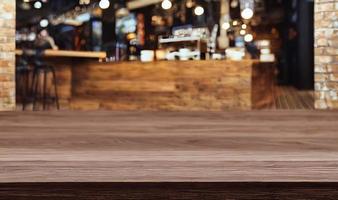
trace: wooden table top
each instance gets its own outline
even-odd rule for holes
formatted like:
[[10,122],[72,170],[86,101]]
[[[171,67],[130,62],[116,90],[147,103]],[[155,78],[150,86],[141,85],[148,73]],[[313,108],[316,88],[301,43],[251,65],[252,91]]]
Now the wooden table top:
[[338,112],[330,111],[280,111],[205,113],[197,112],[101,112],[26,112],[0,113],[0,183],[19,182],[182,182],[326,182],[338,182]]

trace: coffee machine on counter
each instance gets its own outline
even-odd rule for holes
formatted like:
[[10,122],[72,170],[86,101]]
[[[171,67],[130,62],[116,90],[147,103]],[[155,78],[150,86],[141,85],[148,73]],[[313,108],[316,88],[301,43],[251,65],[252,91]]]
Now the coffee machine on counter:
[[160,49],[164,49],[167,51],[165,59],[170,60],[200,60],[208,51],[208,42],[210,35],[208,28],[192,28],[192,26],[188,25],[189,26],[175,27],[171,36],[159,36],[159,45]]

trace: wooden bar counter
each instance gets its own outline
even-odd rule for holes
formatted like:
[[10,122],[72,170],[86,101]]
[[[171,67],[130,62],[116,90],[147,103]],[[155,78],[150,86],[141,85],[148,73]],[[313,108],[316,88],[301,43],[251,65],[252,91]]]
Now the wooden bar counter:
[[[237,110],[247,110],[265,108],[273,103],[273,85],[274,69],[272,63],[262,63],[257,60],[232,61],[228,60],[218,61],[212,60],[190,61],[161,61],[145,63],[139,62],[118,62],[104,63],[98,61],[106,56],[104,52],[85,52],[63,51],[45,50],[43,59],[55,67],[57,74],[59,95],[63,109],[80,110],[124,110],[175,111],[214,111]],[[17,49],[16,53],[19,57],[23,52]]]
[[[242,61],[162,61],[146,63],[136,62],[107,63],[89,62],[83,63],[79,66],[72,69],[73,76],[72,87],[73,100],[72,105],[73,109],[86,109],[86,105],[94,105],[94,109],[98,108],[110,110],[156,110],[179,111],[212,111],[235,110],[247,110],[261,108],[272,103],[273,99],[272,91],[273,87],[273,68],[271,64],[264,64],[254,60],[246,60]],[[85,99],[88,103],[81,107],[81,103],[77,104],[76,99]]]

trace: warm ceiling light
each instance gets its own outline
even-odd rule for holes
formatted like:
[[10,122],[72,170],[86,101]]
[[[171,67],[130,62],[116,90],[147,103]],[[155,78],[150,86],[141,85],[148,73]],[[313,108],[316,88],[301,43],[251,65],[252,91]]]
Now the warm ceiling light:
[[201,6],[197,6],[194,10],[195,15],[199,16],[204,14],[204,8]]
[[36,1],[34,4],[34,8],[38,9],[42,8],[42,3],[40,1]]
[[110,4],[109,0],[101,0],[99,3],[99,7],[102,9],[108,9],[110,5]]
[[82,5],[89,5],[90,4],[90,0],[79,0],[79,4]]
[[29,3],[23,2],[25,3],[21,3],[20,5],[21,9],[26,10],[32,9],[31,8],[31,7]]
[[232,9],[233,8],[239,7],[238,6],[239,2],[237,1],[239,0],[232,0],[230,5]]
[[230,23],[228,22],[224,22],[222,25],[222,29],[227,30],[230,28]]
[[240,35],[245,35],[246,33],[246,31],[244,30],[240,30]]
[[241,15],[243,19],[247,19],[247,20],[252,18],[254,14],[253,10],[250,8],[245,8],[241,13]]
[[238,21],[234,20],[232,24],[234,25],[232,26],[237,26],[238,25]]
[[252,18],[254,14],[255,0],[240,0],[241,15],[243,19],[244,19],[248,20]]
[[187,0],[186,5],[187,8],[192,8],[194,4],[195,3],[191,0]]
[[242,26],[242,30],[243,28],[244,30],[248,27],[247,26],[246,24],[242,24],[241,28]]
[[29,0],[23,0],[23,2],[28,3],[31,1]]
[[161,7],[166,10],[167,10],[171,8],[172,6],[172,2],[169,0],[164,0],[163,2],[162,0]]
[[251,34],[246,34],[244,37],[244,41],[247,42],[252,42],[253,40],[253,35]]
[[49,23],[47,19],[42,19],[40,22],[40,26],[44,28],[48,26],[49,24]]

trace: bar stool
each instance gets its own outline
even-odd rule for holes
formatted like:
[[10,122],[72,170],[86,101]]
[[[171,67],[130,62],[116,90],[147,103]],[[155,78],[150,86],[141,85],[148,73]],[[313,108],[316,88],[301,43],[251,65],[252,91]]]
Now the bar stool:
[[16,91],[17,95],[15,96],[20,97],[20,98],[22,105],[22,110],[25,110],[27,104],[30,98],[28,97],[30,96],[29,92],[31,91],[30,84],[30,75],[32,71],[30,66],[25,58],[20,58],[17,63],[16,68]]
[[[57,83],[55,70],[53,66],[48,65],[41,62],[36,61],[35,63],[35,67],[33,71],[32,86],[33,109],[33,111],[37,111],[37,104],[38,102],[42,103],[44,111],[47,107],[47,103],[49,106],[51,103],[56,104],[56,107],[58,111],[60,109],[59,100],[57,89]],[[54,93],[54,97],[48,89],[48,79],[47,79],[50,74],[52,77],[52,82],[50,86],[53,87]],[[41,79],[41,75],[42,77],[42,82]]]

